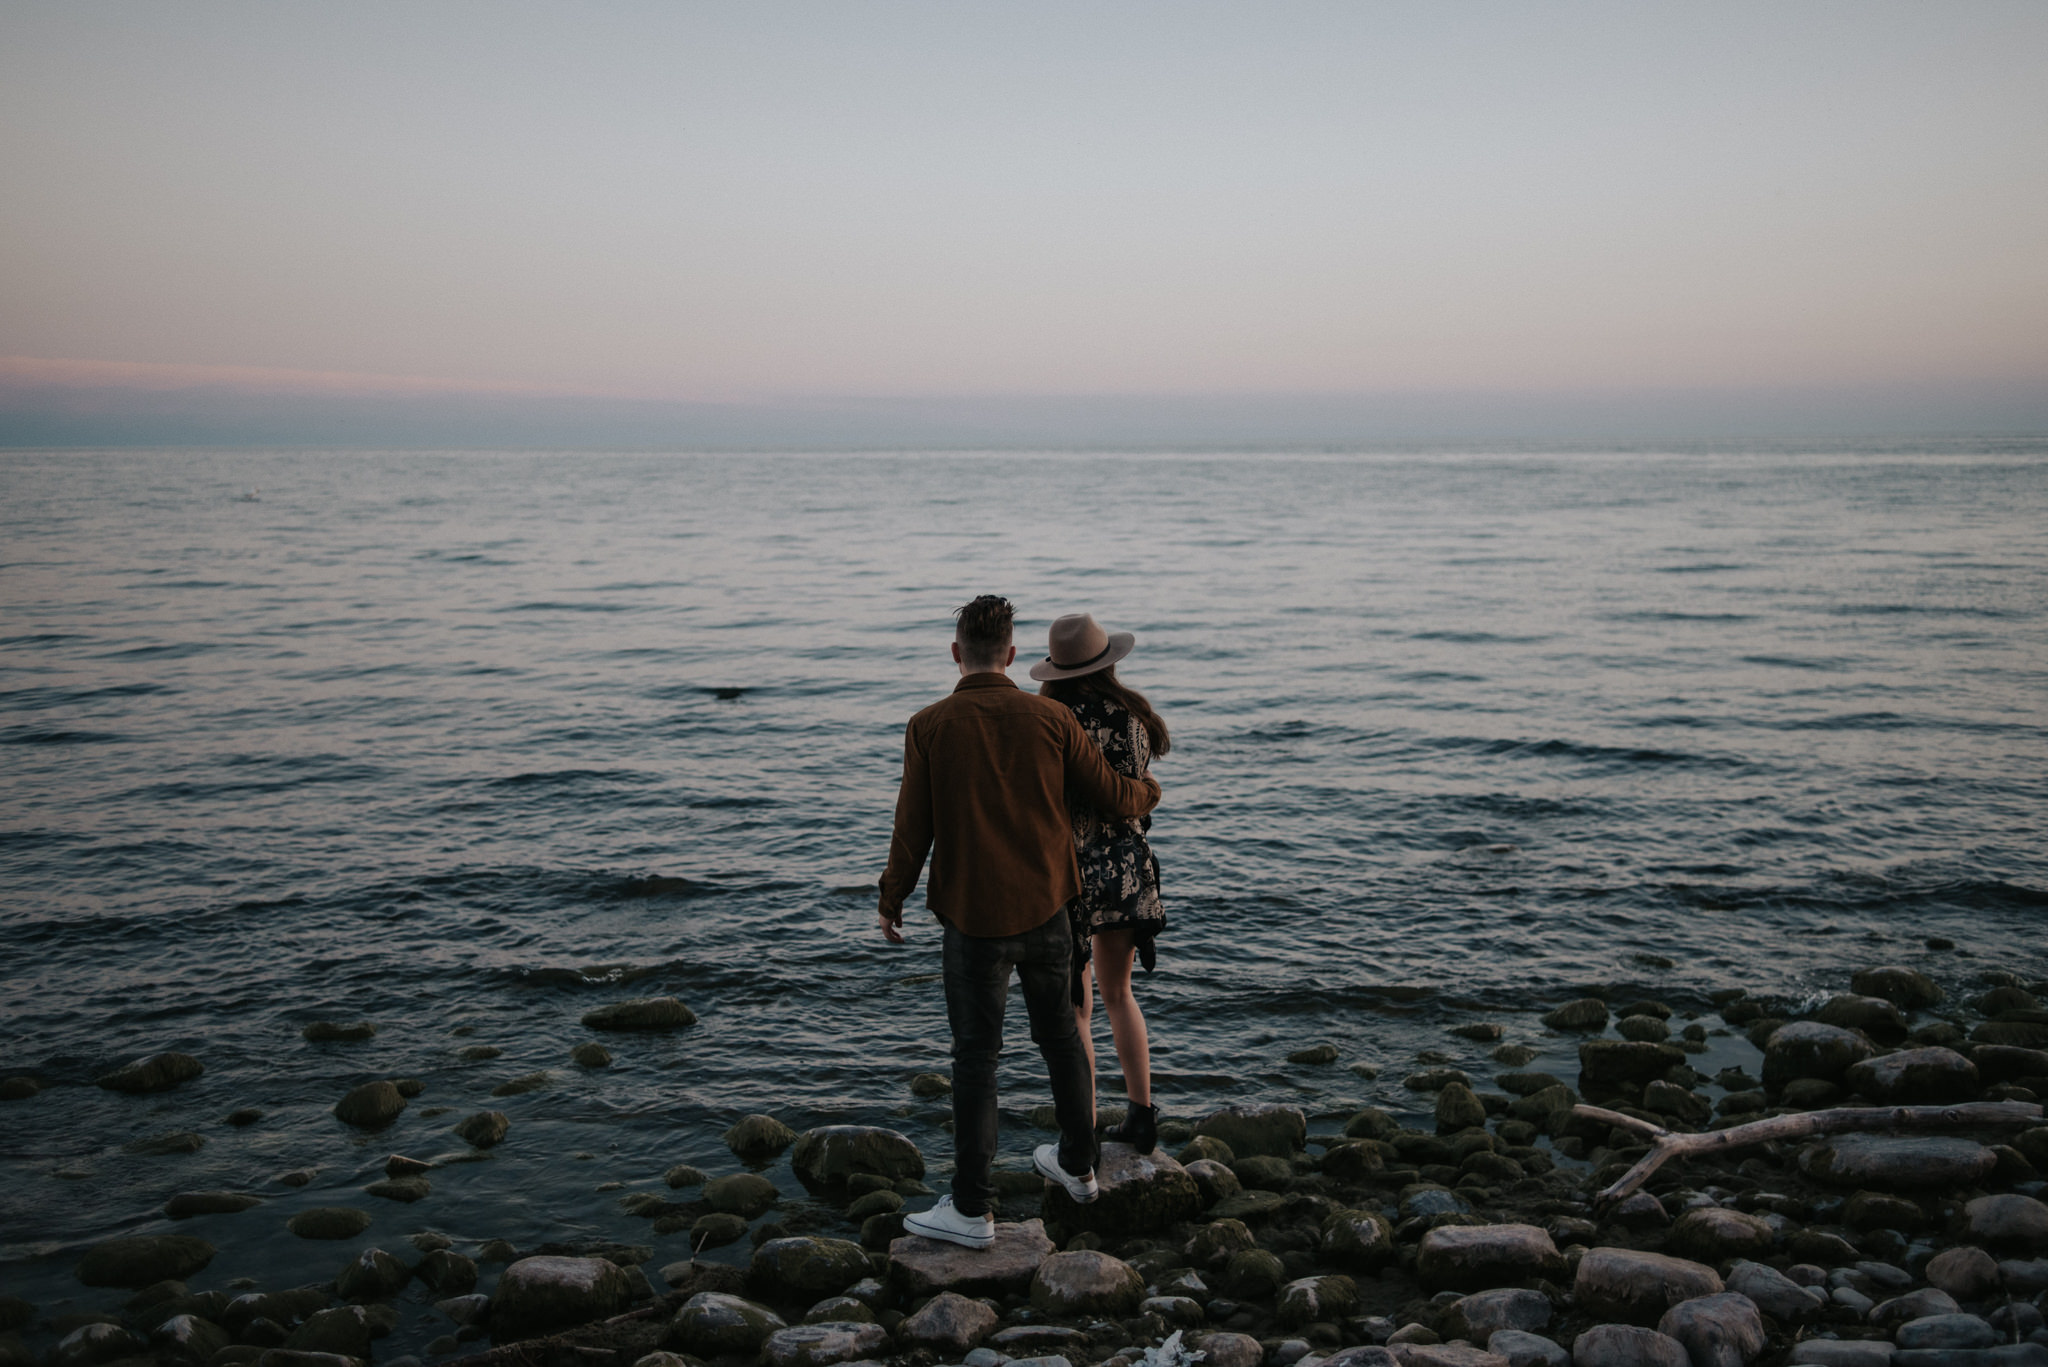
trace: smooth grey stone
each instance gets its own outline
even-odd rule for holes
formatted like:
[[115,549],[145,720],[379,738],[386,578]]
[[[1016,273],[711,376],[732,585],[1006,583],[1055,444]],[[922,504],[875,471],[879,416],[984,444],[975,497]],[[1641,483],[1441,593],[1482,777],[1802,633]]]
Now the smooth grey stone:
[[1880,1340],[1851,1340],[1813,1339],[1795,1344],[1789,1362],[1807,1367],[1889,1367],[1896,1351],[1892,1343]]
[[1974,1315],[1956,1313],[1931,1316],[1909,1321],[1899,1326],[1894,1335],[1894,1340],[1900,1349],[1973,1349],[1991,1347],[1999,1341],[1999,1335],[1988,1322]]
[[1572,1367],[1571,1358],[1563,1347],[1547,1337],[1522,1330],[1504,1329],[1491,1334],[1486,1342],[1487,1351],[1507,1359],[1511,1367]]

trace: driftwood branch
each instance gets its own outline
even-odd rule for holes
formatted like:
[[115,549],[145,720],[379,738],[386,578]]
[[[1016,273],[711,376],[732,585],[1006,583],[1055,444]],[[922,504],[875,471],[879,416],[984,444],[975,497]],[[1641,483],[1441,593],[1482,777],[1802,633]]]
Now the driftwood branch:
[[1689,1158],[1777,1140],[1805,1138],[1840,1132],[2040,1124],[2045,1112],[2041,1104],[2012,1101],[1971,1103],[1943,1106],[1842,1108],[1781,1115],[1720,1130],[1689,1134],[1676,1133],[1647,1120],[1583,1103],[1573,1107],[1573,1116],[1640,1133],[1652,1141],[1652,1150],[1619,1179],[1595,1197],[1595,1208],[1604,1208],[1636,1191],[1660,1166],[1674,1158]]

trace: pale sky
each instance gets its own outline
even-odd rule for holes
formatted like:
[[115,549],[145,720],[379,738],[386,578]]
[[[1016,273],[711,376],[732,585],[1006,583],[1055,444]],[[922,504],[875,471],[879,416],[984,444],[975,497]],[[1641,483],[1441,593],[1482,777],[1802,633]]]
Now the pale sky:
[[899,3],[0,3],[0,353],[18,374],[77,374],[115,385],[211,373],[315,387],[382,383],[689,400],[934,396],[1363,394],[2048,384],[2048,3],[1377,4]]

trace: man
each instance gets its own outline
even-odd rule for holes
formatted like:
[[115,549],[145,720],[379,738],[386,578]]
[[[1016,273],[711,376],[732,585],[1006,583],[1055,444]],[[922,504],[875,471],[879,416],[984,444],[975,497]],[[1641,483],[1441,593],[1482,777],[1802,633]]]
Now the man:
[[903,943],[902,908],[930,854],[927,905],[943,924],[943,978],[952,1038],[956,1166],[951,1195],[903,1221],[910,1232],[979,1249],[993,1242],[990,1172],[997,1136],[996,1068],[1011,970],[1021,979],[1031,1032],[1048,1069],[1062,1139],[1035,1149],[1034,1167],[1081,1203],[1097,1197],[1092,1078],[1072,1007],[1073,937],[1065,908],[1081,889],[1065,795],[1069,790],[1091,807],[1120,816],[1142,816],[1158,803],[1157,781],[1126,779],[1111,770],[1066,706],[1021,690],[1004,673],[1014,661],[1012,604],[984,594],[961,608],[951,653],[961,677],[950,696],[916,713],[906,728],[905,758],[888,864],[880,882],[879,929],[892,943]]

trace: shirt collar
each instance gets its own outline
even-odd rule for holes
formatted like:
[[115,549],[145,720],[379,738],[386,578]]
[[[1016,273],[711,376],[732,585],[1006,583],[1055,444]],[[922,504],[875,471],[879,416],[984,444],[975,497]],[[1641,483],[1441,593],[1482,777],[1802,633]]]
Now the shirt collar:
[[955,686],[955,692],[973,689],[998,688],[1006,687],[1014,689],[1018,686],[1006,673],[992,672],[980,672],[963,676]]

